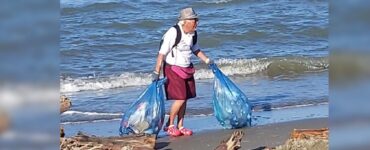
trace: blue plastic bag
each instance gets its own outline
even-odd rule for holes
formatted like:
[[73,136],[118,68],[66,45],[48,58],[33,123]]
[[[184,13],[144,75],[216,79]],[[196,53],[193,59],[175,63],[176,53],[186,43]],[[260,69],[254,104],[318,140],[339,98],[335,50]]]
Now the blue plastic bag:
[[210,67],[215,76],[214,81],[213,105],[214,110],[214,114],[221,125],[226,129],[239,128],[247,126],[251,126],[251,105],[248,100],[245,94],[225,75],[220,71],[216,64],[211,64]]
[[164,100],[165,100],[164,93],[162,85],[166,82],[166,77],[155,82],[151,83],[139,97],[136,102],[134,102],[124,114],[121,122],[119,131],[121,136],[124,134],[153,134],[157,135],[162,127],[164,121],[165,113],[165,107]]

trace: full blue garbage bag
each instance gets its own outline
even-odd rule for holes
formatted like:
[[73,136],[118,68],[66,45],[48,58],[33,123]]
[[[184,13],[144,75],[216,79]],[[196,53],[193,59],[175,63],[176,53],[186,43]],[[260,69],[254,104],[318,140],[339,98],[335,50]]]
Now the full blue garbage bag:
[[123,115],[119,130],[121,136],[125,134],[153,134],[157,135],[162,127],[164,121],[165,113],[165,107],[164,100],[165,100],[164,93],[162,85],[166,82],[166,77],[155,82],[151,83],[133,104],[129,108]]
[[220,71],[216,64],[211,64],[210,67],[215,76],[214,81],[213,106],[214,110],[214,114],[221,125],[226,129],[239,128],[247,126],[251,126],[251,105],[246,96],[227,76]]

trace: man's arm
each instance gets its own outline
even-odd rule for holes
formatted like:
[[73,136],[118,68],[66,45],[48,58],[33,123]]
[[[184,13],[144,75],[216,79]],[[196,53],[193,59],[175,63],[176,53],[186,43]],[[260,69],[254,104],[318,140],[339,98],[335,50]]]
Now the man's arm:
[[207,64],[211,63],[210,62],[210,59],[200,50],[199,49],[193,53],[204,62]]
[[177,32],[175,28],[173,27],[171,27],[165,34],[163,37],[163,41],[161,43],[157,58],[156,64],[154,70],[154,74],[155,72],[158,76],[160,73],[162,64],[165,57],[171,50],[173,48],[170,46],[174,45],[177,34]]
[[155,73],[160,74],[161,67],[163,62],[164,56],[163,54],[158,53],[156,64],[155,68],[154,72],[155,70]]

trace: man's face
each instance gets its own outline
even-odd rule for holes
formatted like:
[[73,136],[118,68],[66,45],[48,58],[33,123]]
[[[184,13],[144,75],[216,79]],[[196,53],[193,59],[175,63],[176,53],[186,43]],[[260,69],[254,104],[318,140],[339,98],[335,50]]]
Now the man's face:
[[198,19],[188,19],[190,20],[185,20],[184,29],[185,32],[190,33],[195,31],[198,24]]

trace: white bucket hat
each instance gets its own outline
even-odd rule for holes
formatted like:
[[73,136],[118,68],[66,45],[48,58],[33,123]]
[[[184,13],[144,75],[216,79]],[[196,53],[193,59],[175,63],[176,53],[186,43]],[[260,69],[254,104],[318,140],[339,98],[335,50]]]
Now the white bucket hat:
[[192,8],[188,7],[190,8],[185,8],[180,11],[180,14],[178,18],[180,20],[196,19],[199,19],[198,14],[192,9],[194,8]]

